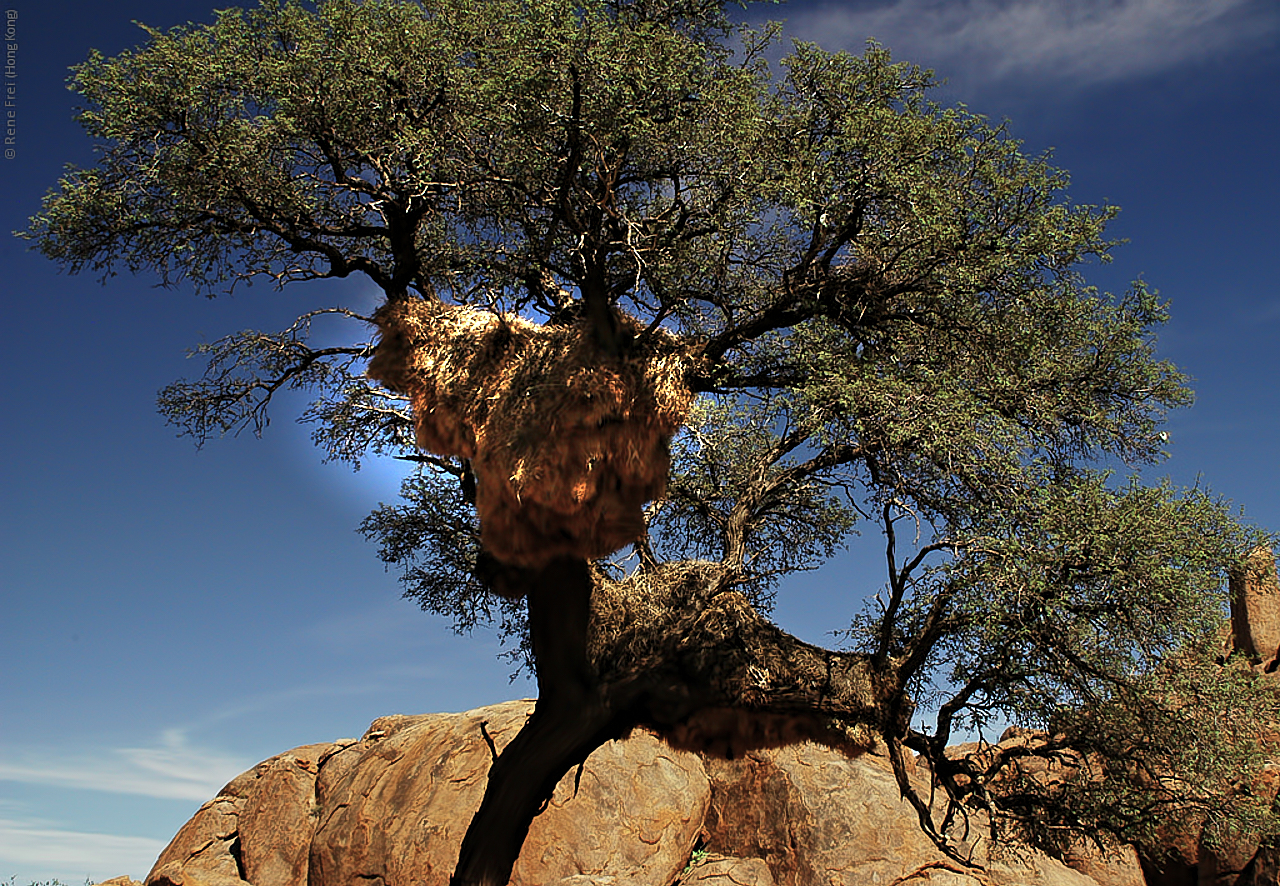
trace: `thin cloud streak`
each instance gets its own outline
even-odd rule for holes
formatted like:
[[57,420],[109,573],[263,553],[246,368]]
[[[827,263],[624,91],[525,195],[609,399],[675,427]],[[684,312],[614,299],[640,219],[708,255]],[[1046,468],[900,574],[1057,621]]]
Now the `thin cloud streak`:
[[31,784],[143,796],[152,798],[203,802],[211,798],[232,778],[253,764],[215,751],[191,747],[182,730],[167,730],[159,747],[113,749],[97,754],[72,757],[52,750],[47,756],[39,752],[9,753],[6,760],[0,762],[0,779]]
[[102,878],[125,874],[142,877],[166,846],[163,841],[147,838],[63,830],[0,818],[0,865],[25,867],[37,870],[78,871]]
[[897,57],[935,68],[942,76],[968,84],[1030,78],[1042,85],[1076,88],[1106,84],[1156,74],[1194,63],[1256,49],[1272,41],[1280,28],[1280,7],[1260,0],[961,0],[898,0],[872,8],[846,3],[826,3],[788,15],[789,32],[827,47],[859,51],[870,37],[889,47]]
[[[260,718],[269,713],[304,708],[317,700],[329,703],[338,698],[372,697],[401,685],[419,686],[453,678],[450,670],[434,664],[395,661],[354,681],[324,681],[240,697],[192,722],[163,731],[154,743],[143,747],[71,749],[8,745],[0,757],[0,781],[133,795],[158,799],[203,802],[213,797],[227,782],[259,761],[235,756],[219,750],[193,744],[189,735],[199,735],[228,722]],[[363,623],[371,641],[379,630],[390,630],[395,626],[387,623],[381,613]],[[368,723],[362,722],[342,735],[314,736],[315,741],[336,739],[361,730]],[[476,657],[493,654],[490,644],[480,644]],[[322,633],[337,625],[316,628]]]

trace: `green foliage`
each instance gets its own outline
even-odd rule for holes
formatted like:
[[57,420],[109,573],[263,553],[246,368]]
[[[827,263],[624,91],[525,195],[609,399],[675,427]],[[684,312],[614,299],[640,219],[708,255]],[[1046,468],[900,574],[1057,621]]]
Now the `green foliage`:
[[1132,481],[1118,489],[1107,485],[1107,475],[1086,475],[1030,487],[1016,511],[994,510],[983,523],[955,537],[952,558],[913,588],[912,608],[898,620],[893,648],[909,648],[925,630],[931,613],[944,613],[932,625],[938,639],[930,652],[946,670],[949,687],[960,687],[974,713],[997,711],[1025,726],[1051,730],[1064,710],[1088,710],[1107,705],[1148,679],[1173,658],[1214,645],[1228,604],[1222,564],[1234,562],[1255,536],[1235,522],[1224,504],[1197,490],[1179,492],[1166,485],[1147,487]]
[[654,505],[648,522],[659,554],[668,560],[740,558],[739,568],[749,577],[755,603],[767,605],[775,582],[791,572],[814,568],[842,547],[858,516],[842,496],[839,481],[807,470],[804,448],[812,432],[796,424],[795,414],[778,397],[755,402],[740,398],[709,397],[697,402],[686,428],[673,442],[674,469],[666,499]]
[[[670,135],[683,136],[693,150],[729,133],[706,131],[699,113],[722,87],[703,73],[707,43],[643,20],[632,29],[615,28],[614,4],[535,3],[430,4],[333,0],[312,11],[297,2],[269,2],[252,11],[225,9],[212,25],[154,32],[147,47],[107,59],[96,53],[75,69],[71,85],[86,99],[79,120],[103,150],[95,168],[70,170],[30,229],[43,252],[74,270],[152,269],[166,283],[189,281],[206,294],[263,275],[279,283],[361,271],[385,286],[432,285],[443,274],[463,292],[490,280],[496,258],[517,273],[522,251],[490,248],[514,237],[517,224],[546,227],[545,208],[554,206],[565,120],[574,112],[583,141],[622,145],[648,166],[670,162]],[[543,232],[553,253],[570,248],[551,229]],[[406,249],[416,251],[414,273],[396,263]],[[649,145],[656,118],[663,121],[662,145]]]
[[1083,823],[1141,846],[1156,847],[1173,835],[1199,833],[1208,850],[1229,850],[1239,842],[1278,834],[1274,802],[1257,774],[1280,750],[1273,724],[1280,723],[1280,693],[1273,679],[1250,670],[1244,662],[1215,660],[1213,645],[1186,648],[1106,702],[1062,713],[1060,727],[1088,762],[1054,804],[1041,805],[1038,817]]
[[[23,234],[70,271],[144,271],[210,295],[265,276],[276,285],[361,273],[389,298],[427,297],[549,320],[593,304],[610,304],[700,345],[690,382],[704,395],[674,443],[669,497],[652,505],[639,560],[700,558],[723,561],[763,605],[788,573],[816,567],[856,536],[885,540],[886,585],[850,633],[885,672],[893,724],[918,700],[934,724],[891,737],[936,758],[956,726],[1010,721],[1059,731],[1107,759],[1105,790],[1086,780],[1069,797],[1043,798],[1069,819],[1139,835],[1176,800],[1224,832],[1246,820],[1201,801],[1261,750],[1235,710],[1270,718],[1272,699],[1241,672],[1214,680],[1210,639],[1226,612],[1225,571],[1264,539],[1203,490],[1178,490],[1099,472],[1100,462],[1133,471],[1162,458],[1165,412],[1191,402],[1185,378],[1153,350],[1166,307],[1141,280],[1119,297],[1092,289],[1083,273],[1115,247],[1105,230],[1116,209],[1071,203],[1067,176],[982,116],[931,102],[932,76],[871,43],[860,57],[796,43],[776,71],[764,61],[780,30],[736,31],[713,0],[321,0],[269,0],[253,10],[224,9],[211,25],[148,32],[147,45],[108,59],[94,52],[71,78],[84,103],[79,119],[100,150],[93,168],[70,169]],[[354,310],[310,312],[284,333],[241,332],[200,349],[207,372],[162,391],[161,411],[195,440],[262,425],[277,390],[308,390],[316,399],[306,416],[328,456],[356,464],[369,454],[413,456],[405,404],[362,379],[369,333]],[[464,465],[429,458],[396,505],[383,505],[361,526],[421,605],[466,628],[492,621],[518,639],[522,613],[490,596]],[[340,346],[310,344],[311,319],[323,312],[358,324]],[[1132,760],[1179,780],[1157,802]]]

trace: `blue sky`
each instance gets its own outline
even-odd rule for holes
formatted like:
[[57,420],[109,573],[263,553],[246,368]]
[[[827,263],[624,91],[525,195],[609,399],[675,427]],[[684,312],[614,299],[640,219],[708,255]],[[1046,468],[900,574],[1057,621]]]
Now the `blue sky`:
[[[200,452],[174,435],[153,410],[156,389],[199,368],[184,359],[187,347],[246,327],[280,328],[306,307],[373,296],[353,284],[276,293],[259,286],[216,301],[154,288],[150,279],[66,277],[14,238],[3,237],[3,282],[3,506],[0,517],[0,880],[59,878],[70,884],[126,873],[140,878],[177,828],[229,778],[267,756],[300,744],[356,735],[383,713],[464,709],[533,692],[527,681],[510,684],[491,635],[458,636],[408,603],[354,527],[374,505],[395,495],[399,465],[373,466],[358,474],[322,463],[285,403],[265,436],[213,441]],[[1076,202],[1114,202],[1124,210],[1111,231],[1132,241],[1091,278],[1113,292],[1140,275],[1172,301],[1173,321],[1160,336],[1160,351],[1194,376],[1198,402],[1169,421],[1172,458],[1156,472],[1184,485],[1200,481],[1241,505],[1252,522],[1280,530],[1280,388],[1279,211],[1280,7],[1269,0],[888,0],[883,2],[805,3],[769,9],[797,37],[857,50],[869,36],[949,79],[939,98],[1010,122],[1032,152],[1054,147],[1056,163],[1071,171]],[[15,157],[0,159],[4,230],[21,227],[65,162],[91,163],[89,146],[71,119],[73,98],[63,86],[67,68],[94,46],[111,55],[142,40],[133,18],[161,28],[210,17],[211,0],[114,0],[110,3],[8,0],[16,62]],[[815,642],[846,623],[859,598],[879,581],[855,551],[782,589],[777,616],[784,626]],[[861,542],[880,557],[877,538]]]

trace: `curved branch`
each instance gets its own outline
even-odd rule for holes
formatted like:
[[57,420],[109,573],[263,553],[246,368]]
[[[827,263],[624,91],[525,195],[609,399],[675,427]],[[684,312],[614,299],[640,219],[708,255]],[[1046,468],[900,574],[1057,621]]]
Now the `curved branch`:
[[[301,231],[296,223],[285,224],[262,209],[241,187],[237,186],[235,191],[239,200],[257,224],[253,225],[211,214],[231,230],[252,235],[264,230],[278,237],[295,253],[311,253],[321,255],[329,264],[330,270],[326,277],[344,278],[354,271],[363,273],[385,292],[390,292],[393,285],[392,277],[375,262],[365,256],[346,254],[336,246]],[[392,240],[394,232],[378,226],[371,226],[370,231]],[[321,227],[312,225],[313,232],[322,234],[326,233]]]

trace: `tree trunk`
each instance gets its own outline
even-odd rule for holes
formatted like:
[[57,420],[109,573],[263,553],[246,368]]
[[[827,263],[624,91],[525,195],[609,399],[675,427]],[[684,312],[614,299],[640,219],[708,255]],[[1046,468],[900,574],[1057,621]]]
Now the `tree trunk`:
[[563,775],[611,737],[610,713],[587,655],[587,636],[593,580],[588,562],[561,557],[532,576],[527,596],[528,615],[540,694],[531,718],[498,757],[491,769],[484,798],[464,837],[451,886],[502,886],[506,884],[532,821],[551,796]]
[[621,737],[637,726],[650,727],[676,746],[733,757],[754,748],[810,740],[847,750],[870,744],[882,730],[883,681],[873,673],[868,656],[828,651],[797,640],[763,619],[733,587],[723,566],[703,563],[668,564],[619,582],[601,580],[584,561],[561,558],[528,578],[528,612],[539,690],[534,713],[492,766],[483,800],[464,837],[451,886],[502,886],[506,884],[532,821],[548,801],[560,779],[606,741]]

